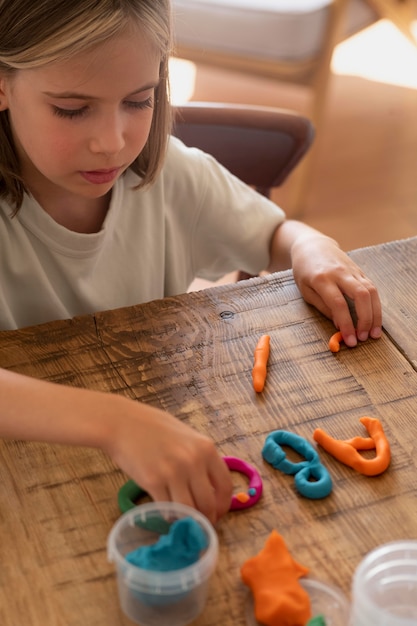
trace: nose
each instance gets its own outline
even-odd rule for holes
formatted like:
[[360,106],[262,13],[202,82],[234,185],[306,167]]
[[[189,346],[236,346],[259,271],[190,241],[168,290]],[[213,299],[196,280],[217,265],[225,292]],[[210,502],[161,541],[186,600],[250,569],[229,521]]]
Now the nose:
[[89,145],[91,152],[98,154],[112,155],[117,154],[123,149],[125,142],[124,126],[120,115],[113,113],[112,114],[104,115],[95,123],[91,131]]

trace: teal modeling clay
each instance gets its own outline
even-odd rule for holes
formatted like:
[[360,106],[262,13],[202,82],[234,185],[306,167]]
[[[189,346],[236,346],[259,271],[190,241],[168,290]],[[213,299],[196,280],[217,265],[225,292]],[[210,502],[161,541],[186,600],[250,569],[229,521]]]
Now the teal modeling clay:
[[[283,472],[288,475],[295,475],[295,486],[299,493],[305,497],[312,499],[320,499],[329,495],[332,489],[332,483],[330,475],[326,468],[321,463],[318,454],[312,445],[304,438],[294,433],[282,430],[276,430],[269,434],[266,439],[262,452],[263,458],[275,468]],[[287,459],[285,452],[282,450],[281,445],[289,446],[307,460],[295,463]]]
[[208,547],[207,537],[198,522],[190,517],[187,517],[174,521],[170,526],[168,534],[162,535],[156,543],[148,546],[142,546],[128,553],[125,557],[128,562],[137,567],[152,571],[169,571],[181,569],[193,564],[199,559],[201,552]]

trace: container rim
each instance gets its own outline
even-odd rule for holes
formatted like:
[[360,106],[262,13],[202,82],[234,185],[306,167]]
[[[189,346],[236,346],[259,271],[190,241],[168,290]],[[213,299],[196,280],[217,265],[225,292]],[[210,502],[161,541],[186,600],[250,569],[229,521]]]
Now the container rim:
[[[120,516],[113,526],[108,536],[107,543],[107,553],[108,561],[115,563],[118,569],[123,569],[125,578],[130,587],[148,592],[158,593],[158,589],[165,594],[178,593],[178,589],[185,590],[189,588],[191,582],[194,587],[196,578],[203,582],[211,575],[216,566],[218,554],[218,538],[213,526],[205,516],[195,509],[186,505],[173,502],[161,502],[144,503],[131,509]],[[171,513],[185,517],[190,516],[200,524],[208,537],[208,548],[198,561],[186,567],[179,570],[160,572],[140,568],[128,562],[116,547],[115,538],[119,530],[127,521],[130,526],[135,526],[135,519],[144,519],[147,513],[154,512]]]
[[[408,540],[404,539],[389,542],[376,547],[367,554],[359,564],[354,574],[353,583],[353,587],[357,582],[359,577],[363,576],[368,569],[378,568],[377,563],[381,558],[385,558],[389,556],[396,557],[392,562],[393,566],[405,558],[398,553],[404,554],[406,552],[410,552],[415,553],[415,561],[417,566],[417,540]],[[408,558],[406,562],[410,562]]]
[[[384,585],[396,584],[409,581],[415,585],[417,581],[417,540],[409,539],[402,539],[389,542],[376,547],[366,555],[355,570],[352,585],[352,594],[353,598],[352,605],[353,615],[359,614],[370,617],[376,624],[386,624],[386,613],[384,609],[379,607],[366,591],[364,586],[367,581],[368,585],[373,580],[378,581]],[[398,616],[392,615],[394,626],[416,626],[415,617]],[[398,568],[407,567],[408,571],[401,573]],[[382,559],[387,559],[385,563]]]

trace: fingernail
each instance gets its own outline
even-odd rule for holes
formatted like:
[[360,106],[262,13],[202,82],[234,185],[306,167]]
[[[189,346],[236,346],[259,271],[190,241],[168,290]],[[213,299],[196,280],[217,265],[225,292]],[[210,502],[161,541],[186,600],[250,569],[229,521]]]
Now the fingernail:
[[349,347],[355,347],[357,344],[357,339],[355,335],[351,335],[345,338],[345,344]]
[[376,327],[372,329],[370,334],[372,338],[376,339],[382,336],[382,328],[380,327]]
[[358,339],[361,341],[366,341],[368,338],[368,332],[364,331],[363,331],[358,334]]

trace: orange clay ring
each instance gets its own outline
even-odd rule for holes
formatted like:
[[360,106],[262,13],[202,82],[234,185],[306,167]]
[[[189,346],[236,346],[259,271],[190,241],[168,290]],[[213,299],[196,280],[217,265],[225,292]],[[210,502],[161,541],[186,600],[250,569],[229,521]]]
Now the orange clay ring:
[[239,472],[245,475],[249,478],[249,484],[247,492],[241,492],[232,496],[230,511],[243,509],[251,507],[257,503],[262,494],[263,487],[262,480],[259,473],[256,468],[245,461],[236,457],[227,456],[222,458],[230,470]]

